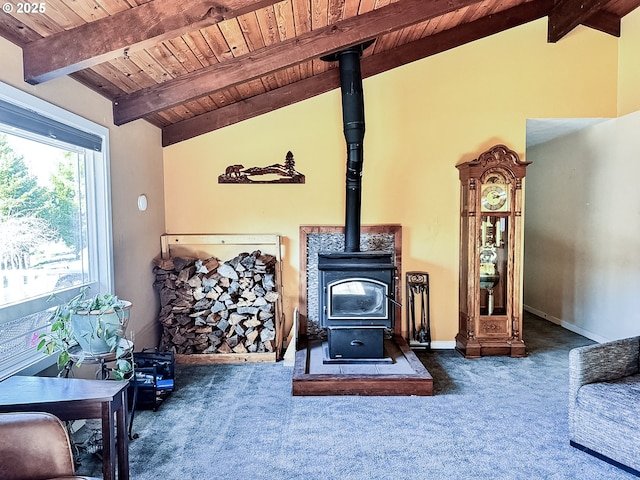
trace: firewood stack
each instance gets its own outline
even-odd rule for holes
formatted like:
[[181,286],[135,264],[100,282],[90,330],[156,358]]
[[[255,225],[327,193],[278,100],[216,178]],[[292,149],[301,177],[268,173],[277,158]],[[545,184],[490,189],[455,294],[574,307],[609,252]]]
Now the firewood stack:
[[163,327],[160,348],[166,351],[172,350],[178,354],[252,353],[274,352],[276,347],[275,304],[279,294],[276,290],[275,273],[276,257],[257,250],[252,253],[243,253],[224,263],[214,257],[203,259],[176,257],[166,259],[156,258],[154,270],[155,276],[154,288],[159,292],[161,305],[159,320]]

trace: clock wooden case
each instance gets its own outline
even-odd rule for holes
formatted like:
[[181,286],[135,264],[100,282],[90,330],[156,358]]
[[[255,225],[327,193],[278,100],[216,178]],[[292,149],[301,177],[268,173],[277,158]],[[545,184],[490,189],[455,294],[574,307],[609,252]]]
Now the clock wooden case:
[[496,145],[474,160],[458,165],[461,184],[459,311],[459,329],[456,339],[456,349],[467,358],[476,358],[487,355],[509,355],[514,358],[527,355],[522,336],[522,275],[523,181],[528,162],[521,161],[516,153],[503,145]]

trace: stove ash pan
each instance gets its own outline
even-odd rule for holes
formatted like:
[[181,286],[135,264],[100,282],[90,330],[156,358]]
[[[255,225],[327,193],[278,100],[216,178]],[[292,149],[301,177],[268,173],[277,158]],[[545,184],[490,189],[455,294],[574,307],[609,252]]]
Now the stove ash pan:
[[320,324],[324,327],[375,327],[393,328],[394,318],[393,304],[395,268],[391,254],[383,252],[340,252],[326,254],[320,253],[318,261],[319,281]]

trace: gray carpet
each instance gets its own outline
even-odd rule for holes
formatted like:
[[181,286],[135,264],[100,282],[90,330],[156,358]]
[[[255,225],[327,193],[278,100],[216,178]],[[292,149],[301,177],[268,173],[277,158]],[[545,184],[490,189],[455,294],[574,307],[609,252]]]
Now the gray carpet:
[[[496,357],[467,360],[451,350],[418,354],[434,379],[434,397],[292,397],[291,392],[292,368],[281,363],[201,366],[176,366],[176,390],[157,411],[137,412],[133,430],[140,436],[130,443],[130,472],[133,480],[224,479],[367,479],[622,479],[635,477],[569,446],[567,425],[568,353],[571,348],[594,342],[527,313],[523,331],[530,356],[519,359]],[[100,475],[100,465],[86,458],[78,472]]]

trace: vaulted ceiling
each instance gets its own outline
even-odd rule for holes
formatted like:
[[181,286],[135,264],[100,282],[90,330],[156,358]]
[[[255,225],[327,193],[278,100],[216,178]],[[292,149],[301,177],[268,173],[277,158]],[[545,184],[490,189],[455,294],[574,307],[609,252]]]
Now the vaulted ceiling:
[[375,43],[364,51],[361,64],[364,78],[543,17],[548,17],[548,42],[557,42],[579,24],[619,37],[621,19],[640,5],[640,0],[282,0],[51,0],[31,4],[10,0],[0,14],[0,35],[23,48],[25,82],[35,85],[67,74],[111,100],[117,126],[142,118],[162,128],[164,146],[176,143],[314,96],[339,87],[338,63],[321,61],[320,57],[374,39]]

